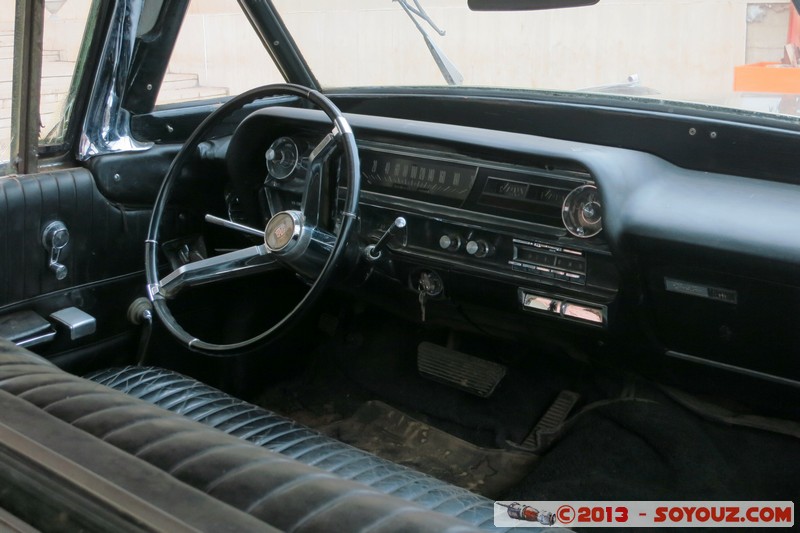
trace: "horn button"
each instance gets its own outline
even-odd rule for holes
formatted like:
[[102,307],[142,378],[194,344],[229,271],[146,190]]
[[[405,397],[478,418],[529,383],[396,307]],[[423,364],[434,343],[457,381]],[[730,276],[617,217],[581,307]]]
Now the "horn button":
[[276,214],[268,221],[265,231],[264,237],[266,246],[271,252],[285,254],[289,253],[298,246],[303,229],[303,218],[301,213],[296,211],[285,211]]

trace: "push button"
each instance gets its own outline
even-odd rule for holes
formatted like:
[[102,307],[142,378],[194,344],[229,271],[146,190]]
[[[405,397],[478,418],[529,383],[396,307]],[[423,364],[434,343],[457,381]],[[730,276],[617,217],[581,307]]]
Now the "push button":
[[564,257],[558,257],[556,263],[556,267],[560,268],[574,272],[578,272],[582,273],[586,271],[585,261],[580,259],[576,259]]

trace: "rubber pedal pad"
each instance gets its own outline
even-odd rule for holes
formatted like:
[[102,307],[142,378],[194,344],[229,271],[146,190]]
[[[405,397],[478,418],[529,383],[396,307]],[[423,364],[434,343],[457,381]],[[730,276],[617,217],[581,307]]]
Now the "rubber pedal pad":
[[483,398],[491,396],[497,386],[505,376],[507,372],[506,366],[434,344],[429,342],[422,342],[418,347],[417,365],[419,373],[424,377],[453,387]]
[[574,407],[580,399],[580,394],[568,390],[560,391],[558,396],[528,435],[522,443],[523,448],[538,449],[544,444],[543,437],[563,425]]

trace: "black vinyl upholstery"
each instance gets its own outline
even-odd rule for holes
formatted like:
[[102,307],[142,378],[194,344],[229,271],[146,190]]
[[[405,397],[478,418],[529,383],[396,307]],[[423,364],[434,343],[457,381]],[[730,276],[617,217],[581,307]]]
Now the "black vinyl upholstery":
[[[5,280],[0,286],[0,305],[23,301],[36,296],[132,273],[141,268],[142,246],[150,216],[150,210],[139,207],[124,208],[112,203],[101,194],[91,173],[84,169],[77,168],[33,175],[9,177],[0,180],[0,245],[7,251],[0,255],[0,268]],[[60,282],[48,268],[47,255],[42,245],[42,232],[49,223],[57,220],[63,221],[69,230],[70,240],[58,259],[68,268],[69,276]]]
[[406,531],[464,533],[477,530],[468,523],[440,513],[430,511],[414,503],[383,494],[362,483],[342,479],[332,474],[247,442],[97,383],[67,373],[35,355],[4,340],[0,340],[0,389],[29,403],[49,414],[170,474],[176,479],[268,524],[287,531],[358,531],[383,532]]
[[[160,369],[133,367],[94,374],[95,382],[67,373],[34,354],[0,338],[0,389],[42,410],[47,415],[70,425],[167,473],[179,481],[279,529],[291,531],[441,531],[451,533],[496,529],[492,523],[492,501],[330,439],[287,419],[241,401],[184,376]],[[130,393],[126,394],[98,382],[106,383]]]
[[429,509],[455,517],[481,528],[496,531],[493,525],[493,502],[486,498],[342,443],[274,413],[232,397],[218,390],[171,371],[157,368],[128,367],[103,371],[87,377],[92,380],[154,404],[306,464],[329,472],[340,478],[362,483],[383,493],[410,501]]

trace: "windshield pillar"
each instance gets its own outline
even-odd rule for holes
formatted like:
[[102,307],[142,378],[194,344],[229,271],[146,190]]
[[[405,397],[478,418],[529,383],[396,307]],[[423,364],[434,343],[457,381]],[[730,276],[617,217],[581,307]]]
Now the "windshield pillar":
[[238,0],[241,6],[265,46],[280,72],[288,82],[298,84],[320,90],[319,84],[280,17],[271,0]]
[[38,171],[38,144],[40,124],[39,110],[42,60],[44,8],[44,2],[21,0],[16,0],[15,13],[14,51],[12,83],[11,167],[19,174],[30,174]]

